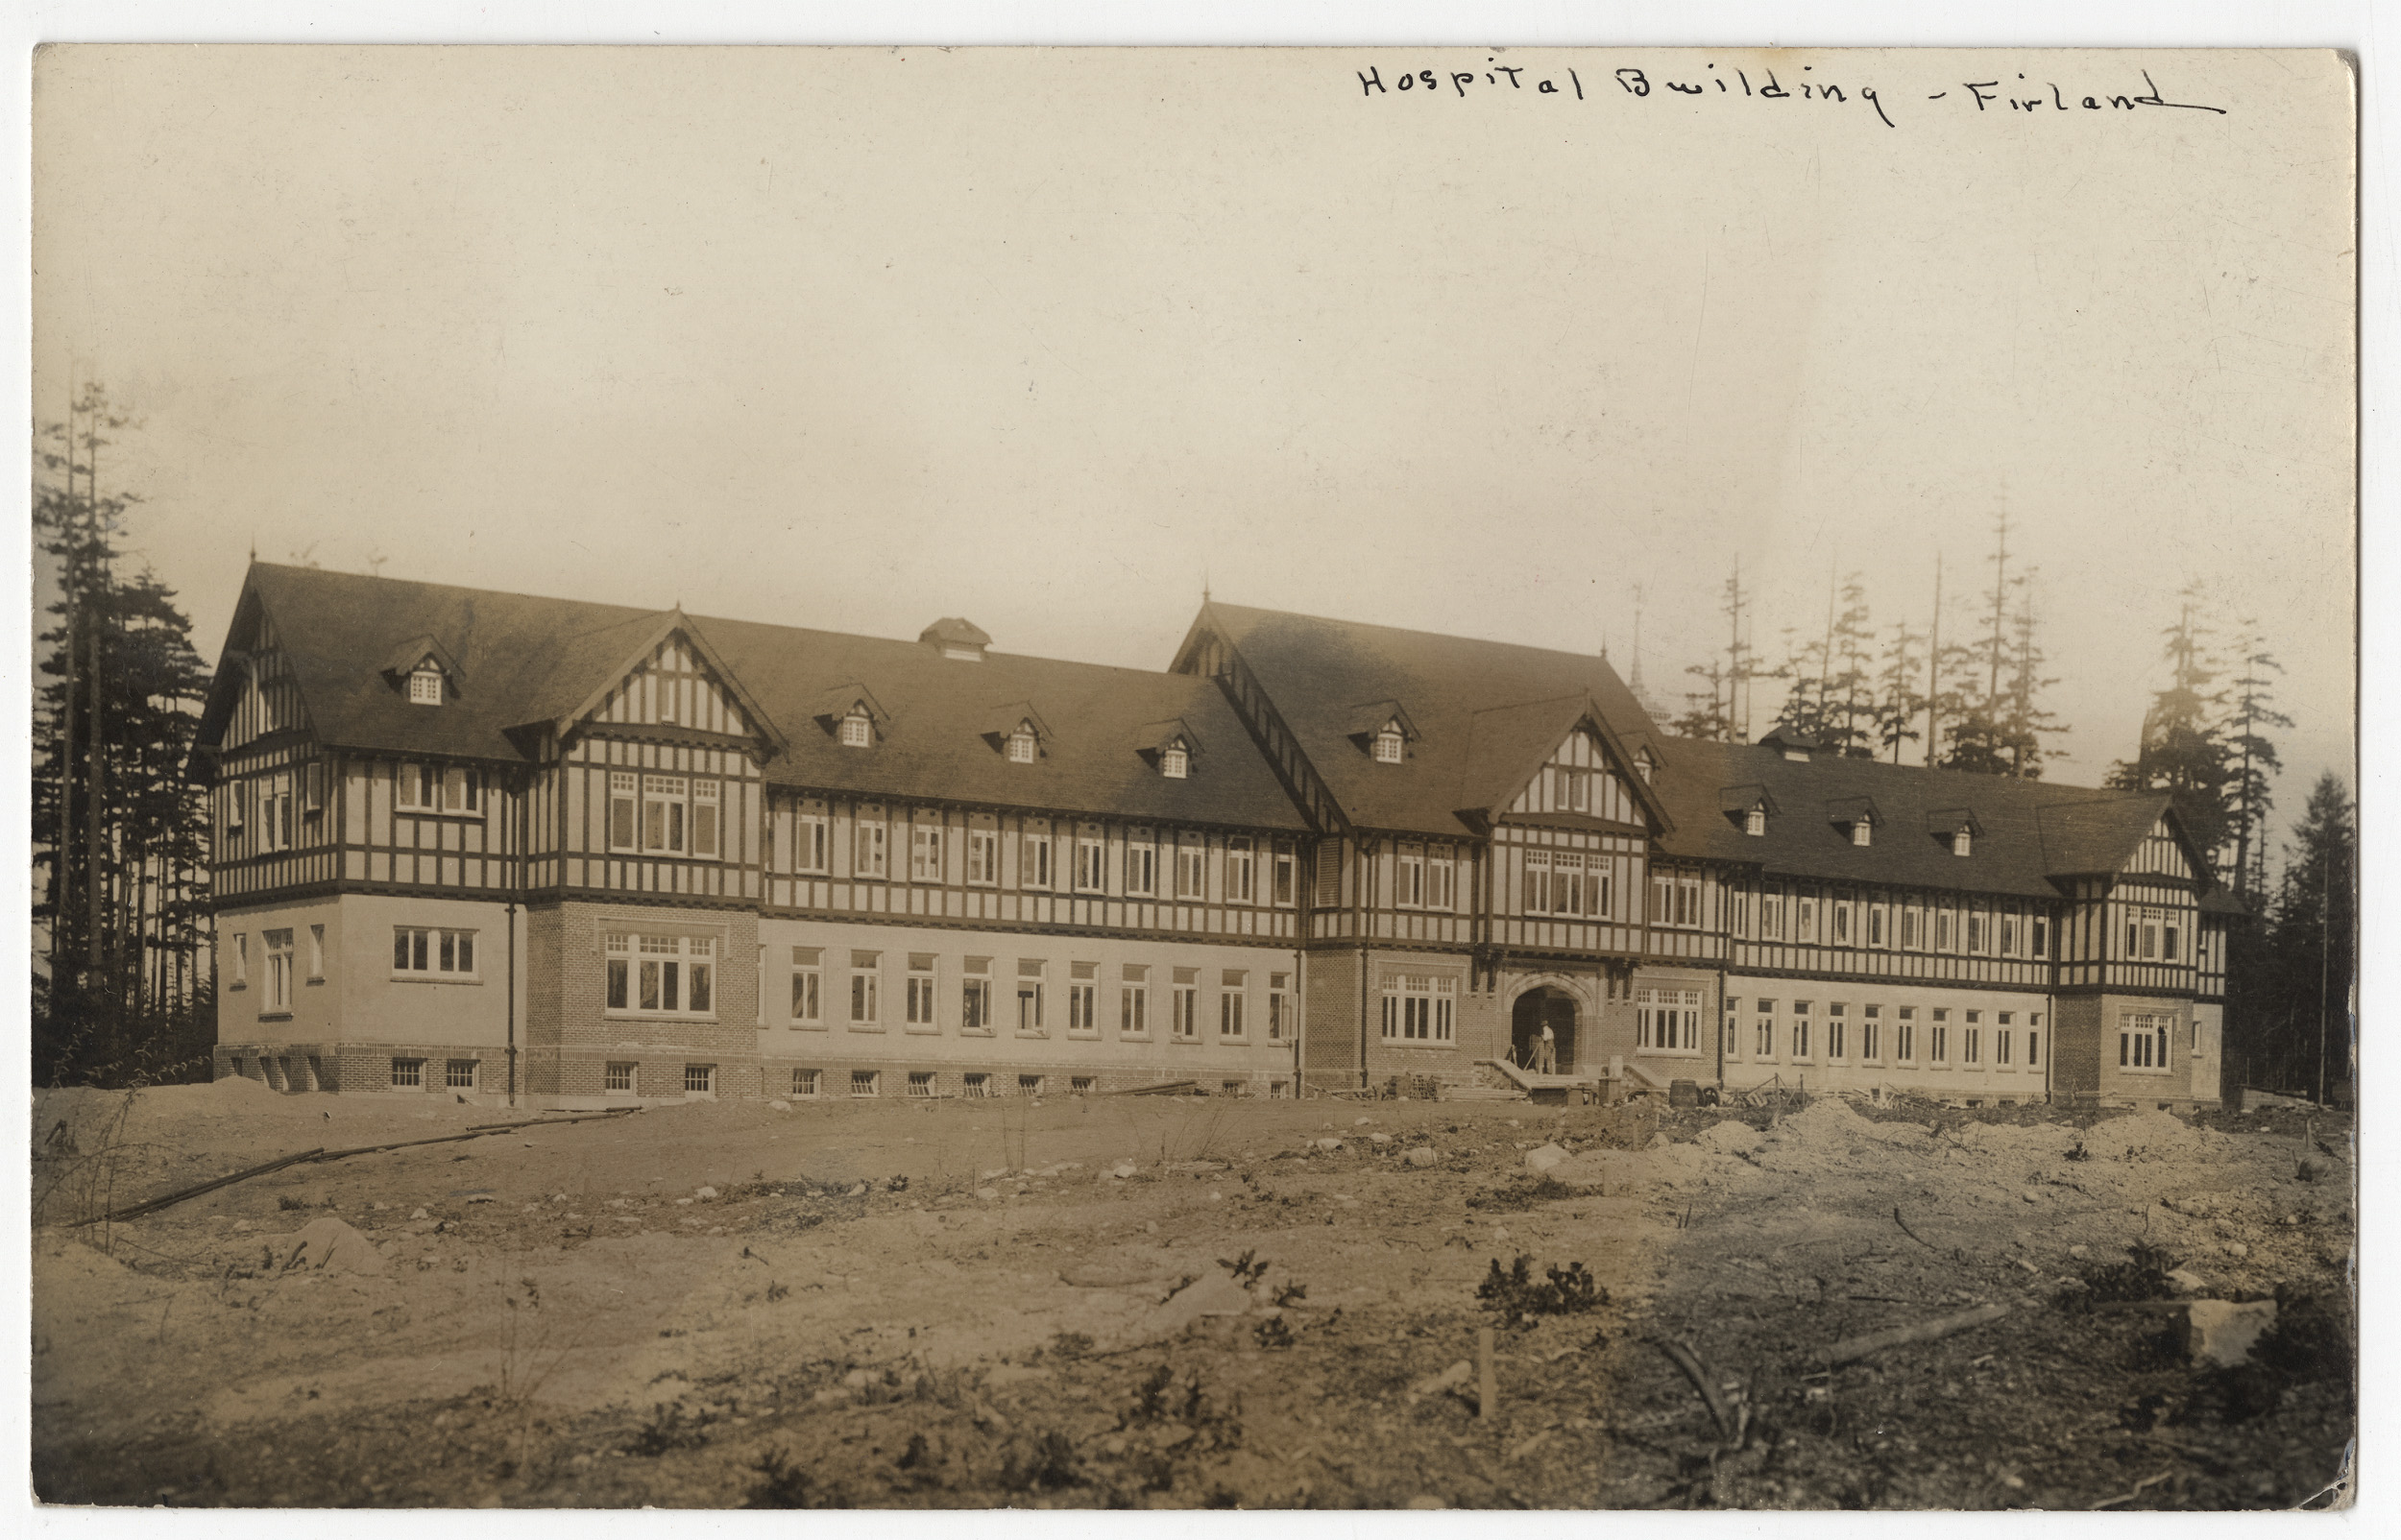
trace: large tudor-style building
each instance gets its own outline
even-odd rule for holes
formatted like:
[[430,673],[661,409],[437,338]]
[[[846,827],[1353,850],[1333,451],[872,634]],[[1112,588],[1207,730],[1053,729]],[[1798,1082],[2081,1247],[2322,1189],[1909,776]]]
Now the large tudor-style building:
[[915,643],[256,564],[251,570],[206,709],[193,771],[212,785],[219,1068],[285,1089],[510,1095],[553,1107],[661,1097],[1055,1095],[1177,1081],[1258,1095],[1470,1079],[1485,1060],[1527,1064],[1547,1023],[1562,1072],[1626,1091],[1672,1084],[1904,1089],[1960,1100],[2215,1104],[2230,900],[2161,794],[2107,792],[1839,758],[1779,734],[1747,746],[1667,737],[1602,659],[1205,602],[1166,673],[1006,656],[965,620],[936,620]]

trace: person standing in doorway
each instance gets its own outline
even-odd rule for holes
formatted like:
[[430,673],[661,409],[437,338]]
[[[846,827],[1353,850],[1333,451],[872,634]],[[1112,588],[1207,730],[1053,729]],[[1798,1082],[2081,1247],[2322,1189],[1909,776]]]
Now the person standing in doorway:
[[1557,1072],[1555,1036],[1551,1026],[1546,1020],[1542,1025],[1538,1047],[1538,1068],[1540,1073],[1551,1074]]

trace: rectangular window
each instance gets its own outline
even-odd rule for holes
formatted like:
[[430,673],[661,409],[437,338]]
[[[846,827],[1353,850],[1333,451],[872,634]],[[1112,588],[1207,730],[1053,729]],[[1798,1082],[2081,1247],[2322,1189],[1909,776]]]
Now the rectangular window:
[[655,1015],[708,1016],[714,1014],[715,938],[706,937],[641,935],[613,933],[606,936],[605,1003],[608,1010]]
[[2040,1063],[2039,1054],[2039,1032],[2028,1030],[2025,1035],[2025,1062],[2029,1069],[2038,1068]]
[[1121,970],[1121,997],[1120,1030],[1122,1036],[1136,1037],[1147,1036],[1147,984],[1148,965],[1122,965]]
[[1248,971],[1226,970],[1222,973],[1220,1000],[1221,1004],[1220,1033],[1222,1038],[1243,1038],[1247,1032],[1246,1014],[1248,982]]
[[1429,910],[1446,913],[1456,911],[1458,861],[1454,851],[1448,848],[1437,848],[1428,853],[1426,906]]
[[1899,1019],[1895,1027],[1894,1042],[1896,1060],[1902,1063],[1913,1063],[1915,1058],[1915,1007],[1901,1007],[1899,1013]]
[[1859,1036],[1859,1056],[1863,1063],[1880,1063],[1880,1006],[1869,1005],[1864,1008]]
[[992,1095],[990,1074],[983,1071],[969,1071],[962,1075],[962,1096],[969,1099],[985,1099]]
[[855,1097],[874,1097],[880,1095],[880,1071],[865,1070],[853,1070],[850,1075],[850,1095]]
[[1812,1035],[1811,1001],[1796,1000],[1792,1008],[1794,1020],[1791,1031],[1791,1054],[1796,1059],[1806,1060],[1811,1056]]
[[2168,1070],[2172,1017],[2167,1014],[2151,1013],[2125,1013],[2120,1019],[2119,1066],[2126,1069],[2162,1071]]
[[1967,1026],[1962,1029],[1960,1041],[1962,1065],[1976,1065],[1980,1062],[1981,1047],[1981,1028],[1975,1026]]
[[1397,908],[1422,908],[1425,899],[1425,857],[1423,845],[1404,843],[1398,847],[1395,902]]
[[975,885],[995,885],[999,878],[999,836],[996,830],[975,829],[967,833],[966,882]]
[[1198,969],[1178,967],[1174,970],[1171,1003],[1171,1031],[1174,1038],[1184,1041],[1198,1041],[1197,982]]
[[483,777],[479,770],[466,767],[450,767],[441,771],[441,810],[448,812],[478,812],[482,810]]
[[986,957],[968,957],[963,965],[961,1030],[969,1033],[988,1035],[991,1029],[993,987],[989,975],[990,959]]
[[2178,960],[2179,952],[2179,934],[2178,927],[2171,923],[2162,927],[2162,960],[2172,961]]
[[1269,978],[1267,1035],[1270,1041],[1286,1041],[1297,1034],[1297,1023],[1293,1017],[1293,1002],[1290,988],[1292,976],[1289,973],[1271,973]]
[[289,775],[279,773],[261,782],[262,848],[269,851],[279,851],[291,848],[293,836],[293,801]]
[[1406,1043],[1448,1042],[1453,1039],[1455,1024],[1456,978],[1414,974],[1386,974],[1383,978],[1382,1038]]
[[1880,905],[1872,905],[1867,908],[1868,944],[1872,947],[1880,948],[1885,944],[1885,932],[1884,928],[1885,911]]
[[936,982],[934,954],[910,952],[906,986],[905,1023],[910,1027],[928,1031],[938,1029],[935,1008]]
[[1016,1030],[1021,1035],[1041,1035],[1045,1033],[1045,1003],[1047,962],[1039,959],[1020,959],[1018,963],[1016,992]]
[[939,826],[920,823],[911,826],[910,880],[915,883],[937,884],[944,880],[943,830]]
[[2048,955],[2049,926],[2046,919],[2038,917],[2030,922],[2031,947],[2033,955],[2040,958]]
[[311,982],[322,982],[325,976],[324,949],[324,937],[325,927],[322,924],[309,926],[309,942],[307,980]]
[[1773,895],[1763,895],[1760,902],[1760,937],[1765,940],[1782,940],[1783,935],[1783,910],[1781,896]]
[[445,1088],[454,1090],[473,1090],[476,1085],[478,1061],[473,1059],[449,1059],[446,1064]]
[[2012,955],[2017,951],[2019,931],[2017,918],[2013,915],[2002,915],[1999,921],[1999,950],[2001,955]]
[[934,1075],[933,1071],[908,1071],[906,1093],[909,1097],[919,1099],[932,1099],[934,1094]]
[[1297,893],[1297,856],[1294,842],[1279,838],[1274,844],[1272,887],[1273,902],[1278,906],[1290,907],[1295,904]]
[[1756,1058],[1764,1059],[1773,1057],[1776,1051],[1775,1000],[1762,999],[1755,1002],[1754,1051]]
[[815,1099],[821,1093],[821,1072],[815,1069],[793,1069],[790,1077],[790,1095],[796,1098]]
[[1935,926],[1936,945],[1937,950],[1952,950],[1953,944],[1952,914],[1946,910],[1938,913]]
[[1201,845],[1179,841],[1176,853],[1176,895],[1178,900],[1200,901],[1205,897],[1205,850]]
[[293,977],[293,931],[289,927],[262,931],[266,971],[266,985],[263,1008],[270,1012],[288,1012],[291,1007]]
[[1949,1062],[1949,1027],[1942,1023],[1942,1013],[1937,1012],[1936,1023],[1930,1026],[1928,1032],[1928,1062],[1938,1066]]
[[603,1091],[607,1093],[625,1094],[634,1091],[635,1063],[623,1061],[613,1061],[605,1064]]
[[1831,1002],[1827,1008],[1826,1036],[1826,1055],[1829,1060],[1837,1060],[1846,1057],[1848,1024],[1846,1002]]
[[1721,1051],[1728,1058],[1738,1056],[1740,1050],[1738,1035],[1739,1000],[1731,998],[1726,1000],[1726,1005],[1721,1023]]
[[468,978],[476,977],[476,932],[473,930],[400,926],[394,929],[394,974],[412,976]]
[[1816,904],[1813,899],[1805,898],[1796,901],[1795,914],[1797,929],[1797,939],[1804,943],[1814,943],[1817,938],[1817,921]]
[[1052,884],[1053,845],[1048,831],[1036,832],[1030,830],[1023,836],[1020,876],[1020,887],[1048,889]]
[[394,1058],[391,1062],[391,1073],[390,1082],[393,1088],[414,1090],[424,1088],[424,1060],[417,1058]]
[[1081,835],[1077,842],[1076,888],[1080,892],[1099,893],[1105,889],[1106,846],[1099,835]]
[[1832,940],[1837,945],[1848,945],[1850,941],[1852,906],[1849,902],[1837,902],[1831,905],[1832,928]]
[[1129,896],[1152,896],[1156,891],[1156,851],[1152,832],[1146,829],[1129,831],[1125,859],[1125,891]]
[[1979,914],[1970,914],[1966,923],[1967,950],[1971,952],[1980,952],[1984,950],[1985,932],[1983,916]]
[[2008,1030],[1997,1030],[1995,1034],[1995,1061],[1997,1065],[2007,1067],[2012,1063],[2011,1053],[2013,1033]]
[[421,811],[438,811],[439,786],[439,772],[435,767],[418,763],[403,763],[399,766],[396,782],[395,806],[400,810]]
[[1089,962],[1072,962],[1068,993],[1068,1029],[1071,1035],[1090,1037],[1098,1035],[1100,1024],[1098,1014],[1097,964]]
[[1097,1077],[1090,1075],[1071,1075],[1070,1094],[1077,1095],[1090,1095],[1097,1088]]
[[1225,866],[1225,902],[1232,903],[1251,903],[1255,902],[1255,875],[1256,859],[1253,841],[1248,836],[1232,836],[1226,842]]
[[855,829],[853,877],[863,879],[882,879],[887,875],[887,830],[879,813],[868,812],[861,815]]
[[1697,1054],[1700,1050],[1698,1024],[1704,995],[1699,989],[1644,988],[1637,991],[1637,1048],[1644,1051]]
[[1045,1077],[1038,1073],[1021,1073],[1017,1078],[1018,1091],[1022,1095],[1038,1097],[1044,1093]]
[[849,1022],[854,1029],[871,1029],[880,1024],[880,951],[852,950],[851,957]]
[[818,1027],[823,1025],[822,1001],[822,949],[796,946],[791,949],[791,996],[790,1020],[796,1026]]
[[245,933],[233,933],[230,957],[230,988],[238,989],[247,987],[248,937]]
[[683,776],[643,775],[643,803],[642,848],[645,854],[683,854],[690,850],[688,820],[689,781]]
[[828,869],[830,846],[829,820],[819,806],[806,808],[799,813],[795,827],[795,869],[802,872],[823,872]]

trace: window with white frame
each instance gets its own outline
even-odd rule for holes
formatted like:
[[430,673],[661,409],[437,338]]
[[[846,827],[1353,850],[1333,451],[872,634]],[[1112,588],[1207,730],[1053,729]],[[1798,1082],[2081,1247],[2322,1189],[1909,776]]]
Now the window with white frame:
[[854,709],[842,717],[839,730],[839,741],[843,747],[863,748],[873,746],[874,733],[872,719],[864,710]]
[[1905,950],[1914,950],[1919,946],[1920,930],[1920,911],[1914,905],[1902,908],[1899,924],[1900,933],[1900,945]]
[[1269,974],[1269,991],[1267,999],[1267,1037],[1272,1042],[1289,1041],[1297,1032],[1297,1023],[1293,1018],[1292,974],[1279,972]]
[[1932,1065],[1947,1065],[1950,1061],[1948,1011],[1938,1008],[1933,1011],[1928,1033],[1928,1062]]
[[1738,998],[1729,997],[1725,999],[1722,1017],[1720,1049],[1725,1056],[1731,1058],[1739,1055],[1738,1024],[1740,1001]]
[[828,871],[830,853],[830,821],[822,804],[804,805],[796,819],[794,859],[796,871],[819,873]]
[[2163,1073],[2169,1069],[2173,1017],[2165,1013],[2127,1012],[2120,1015],[2119,1052],[2118,1063],[2122,1069]]
[[262,931],[265,965],[265,994],[262,1007],[269,1012],[287,1012],[291,1009],[294,961],[294,931],[289,928],[275,928]]
[[1148,1035],[1148,965],[1126,964],[1121,966],[1120,1032],[1125,1037],[1144,1037]]
[[1297,897],[1297,854],[1294,842],[1288,839],[1277,839],[1273,846],[1271,894],[1273,904],[1288,907],[1295,904]]
[[1039,1073],[1022,1073],[1017,1076],[1017,1086],[1020,1095],[1038,1097],[1044,1094],[1046,1077]]
[[1147,829],[1134,829],[1128,831],[1125,858],[1125,891],[1129,896],[1152,896],[1155,893],[1157,857],[1153,832]]
[[1759,905],[1760,936],[1766,940],[1781,940],[1783,936],[1784,907],[1781,894],[1772,892],[1762,895]]
[[1382,1039],[1401,1043],[1446,1043],[1454,1040],[1457,979],[1453,976],[1387,972],[1382,977]]
[[1849,1043],[1848,1003],[1836,1001],[1828,1003],[1825,1022],[1825,1053],[1829,1061],[1846,1058]]
[[[1447,913],[1456,910],[1458,866],[1455,851],[1452,847],[1429,846],[1427,858],[1425,907],[1430,911]],[[1603,880],[1605,891],[1607,880],[1605,877]]]
[[[2029,1070],[2038,1068],[2040,1063],[2039,1050],[2041,1033],[2029,1029],[2025,1034],[2025,1062]],[[2033,1022],[2040,1022],[2039,1014],[2028,1018]]]
[[1068,1031],[1071,1036],[1097,1037],[1099,1030],[1097,975],[1097,963],[1071,962],[1071,976],[1067,986]]
[[279,772],[261,781],[261,825],[262,848],[268,851],[280,851],[292,848],[294,832],[294,805],[291,779],[288,773]]
[[1652,887],[1652,925],[1689,927],[1701,925],[1702,903],[1702,882],[1699,874],[1654,869]]
[[688,817],[690,783],[687,777],[645,774],[643,779],[643,849],[646,854],[686,854],[690,849]]
[[1233,903],[1250,903],[1255,902],[1256,859],[1253,840],[1248,836],[1232,836],[1227,839],[1225,856],[1225,902]]
[[422,666],[410,672],[408,684],[408,700],[415,705],[439,706],[443,701],[443,676],[439,669],[429,666]]
[[1046,999],[1047,964],[1046,960],[1019,958],[1017,966],[1015,1030],[1021,1035],[1046,1035]]
[[1199,901],[1205,897],[1205,848],[1194,836],[1179,839],[1176,849],[1176,895],[1178,900]]
[[1817,938],[1817,909],[1816,901],[1809,897],[1796,898],[1794,910],[1796,930],[1796,938],[1803,943],[1814,943]]
[[715,937],[610,932],[605,939],[604,1005],[612,1013],[696,1017],[713,1017],[716,944]]
[[395,1057],[390,1062],[390,1083],[393,1089],[418,1090],[424,1088],[424,1060],[421,1058],[408,1058]]
[[611,1061],[604,1064],[604,1093],[626,1094],[634,1092],[636,1064],[630,1061]]
[[1105,889],[1106,875],[1106,846],[1103,836],[1097,831],[1084,831],[1078,835],[1075,881],[1079,892],[1100,893]]
[[1832,925],[1831,940],[1837,945],[1848,945],[1851,940],[1852,904],[1847,901],[1836,901],[1830,905]]
[[991,958],[971,956],[965,959],[962,968],[962,1002],[961,1021],[962,1032],[980,1035],[990,1035],[994,986],[990,975]]
[[851,953],[849,1021],[852,1030],[877,1030],[881,1023],[880,1007],[881,951],[854,950]]
[[1036,735],[1029,725],[1022,723],[1008,735],[1006,746],[1006,757],[1009,761],[1015,763],[1033,763],[1038,757]]
[[1396,723],[1389,723],[1375,734],[1372,748],[1373,758],[1377,763],[1395,764],[1402,763],[1405,756],[1405,740],[1403,732]]
[[1877,1004],[1863,1005],[1859,1032],[1859,1058],[1864,1063],[1881,1063],[1880,1053],[1882,1033],[1881,1007]]
[[855,1097],[874,1097],[880,1095],[881,1071],[869,1070],[853,1070],[850,1075],[850,1095]]
[[1983,952],[1986,936],[1984,916],[1979,913],[1970,913],[1966,920],[1966,931],[1967,950],[1973,953]]
[[1174,969],[1171,1002],[1171,1030],[1174,1040],[1198,1042],[1198,968],[1178,967]]
[[473,1090],[476,1089],[479,1061],[472,1058],[464,1059],[453,1058],[446,1061],[445,1089],[457,1090]]
[[1159,756],[1159,768],[1162,776],[1171,779],[1187,779],[1189,771],[1189,756],[1187,748],[1180,739],[1162,749]]
[[1050,888],[1053,880],[1053,843],[1047,823],[1031,822],[1022,838],[1019,886],[1029,888]]
[[1637,990],[1637,1048],[1645,1051],[1698,1054],[1701,1050],[1698,1028],[1703,999],[1702,990],[1648,987]]
[[404,761],[398,768],[396,779],[395,806],[404,811],[440,811],[442,775],[438,766]]
[[2005,1069],[2012,1066],[2013,1030],[1996,1027],[1994,1034],[1994,1061],[1997,1066]]
[[1772,1058],[1776,1051],[1776,1001],[1771,999],[1758,999],[1754,1001],[1754,1026],[1753,1048],[1755,1057],[1760,1059]]
[[1915,1007],[1904,1006],[1899,1008],[1894,1030],[1894,1049],[1897,1062],[1906,1064],[1915,1063],[1915,1039],[1916,1029]]
[[1813,1040],[1812,1001],[1807,1000],[1795,1000],[1792,1006],[1792,1023],[1789,1036],[1791,1057],[1797,1060],[1807,1060],[1812,1057]]
[[427,926],[395,926],[393,974],[411,977],[476,978],[476,930]]
[[1963,858],[1972,854],[1972,831],[1964,827],[1953,831],[1951,837],[1952,854]]
[[879,879],[886,877],[888,869],[887,828],[880,809],[861,808],[855,828],[852,875],[857,878]]
[[1746,835],[1756,837],[1765,836],[1767,821],[1765,810],[1760,807],[1755,806],[1745,810],[1743,817],[1743,829]]
[[1877,949],[1885,945],[1885,910],[1881,904],[1870,904],[1866,908],[1868,945]]
[[1000,854],[999,833],[995,829],[970,829],[967,835],[966,857],[966,880],[969,884],[990,886],[999,881]]
[[1225,970],[1222,972],[1220,1000],[1221,1008],[1220,1034],[1223,1039],[1238,1039],[1247,1036],[1248,970]]
[[822,1075],[819,1070],[812,1068],[796,1068],[791,1071],[789,1083],[791,1095],[796,1098],[816,1099],[821,1095]]
[[2005,913],[1999,917],[1999,950],[2001,955],[2014,955],[2017,951],[2021,932],[2018,918],[2014,913]]
[[1873,821],[1863,816],[1854,821],[1851,826],[1851,842],[1856,847],[1867,847],[1872,845],[1873,835]]
[[[1527,851],[1524,855],[1523,901],[1526,913],[1572,917],[1601,916],[1610,910],[1612,877],[1607,857],[1565,851]],[[1666,900],[1672,911],[1673,899]]]
[[1981,1044],[1982,1028],[1973,1024],[1962,1026],[1960,1033],[1960,1060],[1963,1065],[1970,1066],[1977,1065],[1981,1059]]
[[[640,776],[635,772],[613,771],[608,775],[609,800],[607,831],[610,849],[617,851],[632,851],[638,849],[638,830],[640,804]],[[402,766],[403,784],[410,767]]]
[[961,1076],[961,1095],[968,1099],[985,1099],[993,1096],[992,1076],[986,1071],[968,1071]]
[[790,950],[790,1022],[795,1027],[815,1028],[824,1026],[822,948],[794,946]]
[[944,830],[937,823],[914,822],[910,830],[910,880],[915,883],[941,883],[944,879]]
[[936,986],[935,956],[931,953],[910,952],[908,956],[909,971],[905,983],[905,1024],[912,1030],[930,1031],[939,1029],[935,1013]]
[[934,1071],[908,1071],[906,1094],[909,1098],[930,1099],[934,1095]]
[[1425,895],[1425,846],[1413,842],[1403,842],[1397,848],[1396,858],[1395,902],[1397,907],[1418,908],[1423,905]]

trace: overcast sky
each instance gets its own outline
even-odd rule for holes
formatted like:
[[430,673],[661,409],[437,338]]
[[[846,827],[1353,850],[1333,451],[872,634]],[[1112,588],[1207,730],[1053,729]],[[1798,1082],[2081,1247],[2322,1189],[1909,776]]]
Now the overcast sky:
[[[2350,82],[2327,55],[1558,54],[1393,48],[1304,54],[159,49],[51,51],[36,68],[36,412],[55,419],[74,379],[101,377],[141,419],[103,473],[146,497],[130,543],[185,596],[205,654],[219,648],[249,552],[341,568],[901,637],[963,613],[1009,651],[1163,667],[1208,585],[1226,600],[1611,655],[1628,672],[1640,587],[1644,674],[1660,697],[1724,638],[1715,593],[1734,560],[1760,598],[1752,638],[1772,659],[1783,625],[1823,626],[1829,571],[1862,571],[1878,622],[1927,619],[1938,556],[1953,590],[1982,582],[1994,514],[2017,520],[2070,733],[2054,780],[2092,782],[2132,749],[2180,589],[2205,582],[2218,621],[2257,615],[2288,668],[2284,823],[2316,774],[2353,756]],[[1742,95],[1767,74],[1845,87],[1842,101]],[[2107,108],[2148,71],[2162,100],[2224,108]]]

